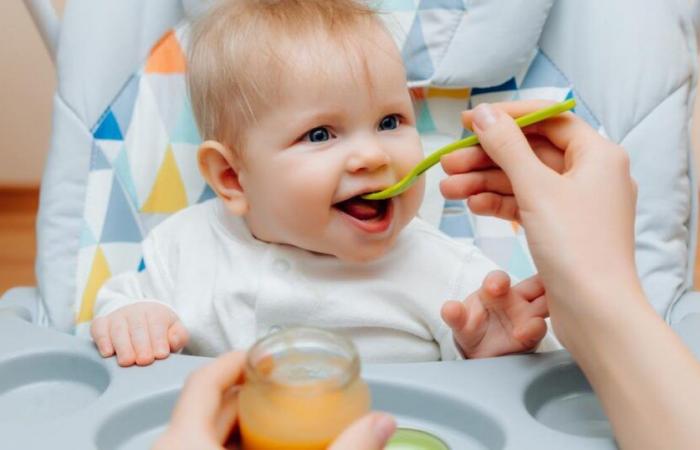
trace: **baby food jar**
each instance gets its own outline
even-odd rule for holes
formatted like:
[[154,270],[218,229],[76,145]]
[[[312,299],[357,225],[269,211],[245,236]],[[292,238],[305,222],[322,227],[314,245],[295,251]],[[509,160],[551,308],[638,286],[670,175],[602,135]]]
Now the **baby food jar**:
[[367,385],[359,376],[360,364],[356,349],[350,341],[336,334],[322,329],[297,327],[285,329],[267,336],[255,344],[249,352],[246,364],[246,380],[239,397],[240,428],[244,450],[285,449],[324,449],[350,424],[369,411],[370,397]]

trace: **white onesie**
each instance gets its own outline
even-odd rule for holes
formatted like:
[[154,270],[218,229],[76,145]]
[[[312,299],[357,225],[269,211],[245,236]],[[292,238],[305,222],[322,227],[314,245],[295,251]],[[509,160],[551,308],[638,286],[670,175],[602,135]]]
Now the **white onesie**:
[[393,362],[447,360],[460,358],[451,331],[440,318],[440,308],[446,300],[461,300],[479,288],[486,274],[497,267],[475,247],[456,242],[420,219],[414,219],[400,234],[394,247],[380,259],[369,263],[349,263],[332,256],[318,254],[288,245],[264,243],[253,237],[242,219],[228,215],[219,199],[213,199],[178,212],[154,228],[143,242],[144,270],[121,274],[109,280],[98,293],[95,308],[96,317],[105,315],[125,305],[140,301],[156,301],[169,306],[176,312],[190,333],[190,340],[184,352],[207,356],[214,356],[233,349],[246,349],[258,338],[284,325],[307,325],[331,329],[342,333],[354,341],[364,362]]

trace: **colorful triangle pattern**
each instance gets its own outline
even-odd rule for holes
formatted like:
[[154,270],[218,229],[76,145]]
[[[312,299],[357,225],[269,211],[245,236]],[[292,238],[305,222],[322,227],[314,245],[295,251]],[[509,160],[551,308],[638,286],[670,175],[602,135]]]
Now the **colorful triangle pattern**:
[[[201,141],[193,116],[184,81],[186,63],[184,54],[186,29],[168,32],[153,48],[142,69],[131,77],[91,131],[95,140],[92,150],[89,182],[87,188],[84,217],[85,223],[80,237],[81,257],[76,278],[81,287],[75,295],[77,322],[85,323],[91,320],[96,294],[106,279],[124,269],[144,271],[145,265],[137,245],[148,231],[172,213],[194,202],[202,202],[215,197],[214,192],[188,164],[193,164],[188,152],[194,152]],[[537,52],[528,70],[498,86],[473,88],[412,87],[411,94],[417,116],[417,129],[422,133],[440,133],[459,138],[469,133],[460,126],[458,112],[482,101],[500,101],[518,98],[521,92],[557,99],[578,97],[571,85],[541,52]],[[458,239],[472,240],[489,256],[518,277],[524,278],[534,271],[521,228],[515,223],[505,223],[495,237],[493,230],[484,230],[463,202],[446,201],[440,228]],[[425,39],[424,33],[435,28],[433,24],[422,23],[435,15],[414,13],[437,8],[463,10],[466,3],[462,0],[384,0],[383,8],[404,14],[407,35],[401,49],[410,79],[429,79],[435,68],[433,59],[437,53]],[[158,149],[137,141],[149,139],[150,119],[163,125],[163,134],[170,141],[161,146],[161,140],[149,140],[148,144],[158,141]],[[601,126],[582,102],[575,111],[597,129]],[[145,110],[160,117],[147,117]],[[153,172],[144,176],[142,168]]]

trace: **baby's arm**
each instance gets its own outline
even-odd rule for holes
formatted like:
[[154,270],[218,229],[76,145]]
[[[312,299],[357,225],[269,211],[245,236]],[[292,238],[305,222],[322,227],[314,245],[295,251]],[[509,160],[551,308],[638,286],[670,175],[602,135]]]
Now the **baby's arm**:
[[95,316],[91,328],[91,335],[103,357],[108,357],[116,354],[119,365],[124,366],[137,365],[148,365],[156,359],[166,358],[170,352],[177,352],[185,346],[188,340],[187,331],[172,307],[162,300],[168,300],[171,290],[167,270],[159,266],[152,240],[147,238],[143,245],[146,268],[140,272],[130,272],[119,275],[109,280],[99,291],[95,306]]
[[463,302],[451,301],[442,306],[442,318],[452,330],[455,341],[464,355],[469,358],[487,357],[532,351],[546,334],[547,328],[545,318],[549,315],[544,293],[544,288],[538,276],[532,277],[512,287],[508,275],[501,271],[495,271],[488,274],[479,290],[471,294]]

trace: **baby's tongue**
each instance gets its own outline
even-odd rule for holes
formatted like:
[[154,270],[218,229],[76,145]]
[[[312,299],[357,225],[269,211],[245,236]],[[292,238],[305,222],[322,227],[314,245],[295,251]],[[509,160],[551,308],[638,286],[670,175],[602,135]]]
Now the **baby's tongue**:
[[367,220],[375,218],[380,214],[381,205],[381,201],[366,200],[359,197],[355,197],[338,204],[338,207],[346,213],[360,220]]

